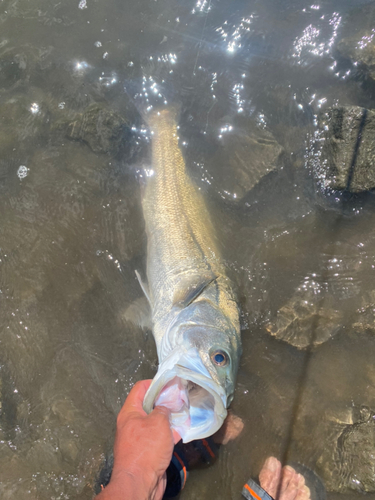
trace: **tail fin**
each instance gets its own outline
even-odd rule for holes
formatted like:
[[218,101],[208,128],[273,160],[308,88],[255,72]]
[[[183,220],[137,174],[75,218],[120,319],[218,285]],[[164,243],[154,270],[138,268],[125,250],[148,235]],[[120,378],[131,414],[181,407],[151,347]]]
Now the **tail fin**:
[[153,108],[143,115],[143,117],[148,126],[151,130],[156,129],[160,123],[166,124],[171,126],[176,126],[178,122],[180,116],[181,110],[181,105],[174,104],[169,106]]

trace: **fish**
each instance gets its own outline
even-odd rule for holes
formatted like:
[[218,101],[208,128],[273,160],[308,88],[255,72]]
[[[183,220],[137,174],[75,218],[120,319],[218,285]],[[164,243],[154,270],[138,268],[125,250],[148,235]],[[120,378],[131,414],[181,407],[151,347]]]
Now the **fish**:
[[137,277],[151,307],[152,329],[156,345],[159,364],[157,372],[144,398],[143,408],[148,414],[158,405],[169,407],[171,424],[185,443],[212,435],[221,427],[227,414],[227,409],[233,398],[240,356],[242,351],[240,331],[239,308],[233,284],[227,275],[210,215],[202,194],[189,175],[179,143],[177,123],[178,111],[174,108],[164,108],[146,117],[151,133],[152,168],[148,170],[142,197],[142,206],[147,238],[146,283],[136,270]]

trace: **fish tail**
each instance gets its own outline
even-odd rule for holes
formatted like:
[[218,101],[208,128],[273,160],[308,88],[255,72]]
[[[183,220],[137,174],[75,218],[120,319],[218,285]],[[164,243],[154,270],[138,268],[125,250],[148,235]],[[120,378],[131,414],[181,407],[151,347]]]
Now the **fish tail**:
[[159,103],[152,105],[147,104],[144,102],[140,102],[133,97],[129,89],[125,88],[125,92],[131,104],[138,113],[145,124],[150,128],[155,127],[160,121],[165,120],[165,121],[169,120],[171,124],[177,124],[180,116],[181,112],[182,105],[177,103],[172,103],[167,105]]
[[155,132],[155,130],[159,129],[161,124],[165,125],[170,127],[170,129],[176,128],[178,123],[181,112],[181,105],[173,104],[166,107],[157,107],[153,108],[148,112],[144,113],[142,116],[151,130],[151,131]]

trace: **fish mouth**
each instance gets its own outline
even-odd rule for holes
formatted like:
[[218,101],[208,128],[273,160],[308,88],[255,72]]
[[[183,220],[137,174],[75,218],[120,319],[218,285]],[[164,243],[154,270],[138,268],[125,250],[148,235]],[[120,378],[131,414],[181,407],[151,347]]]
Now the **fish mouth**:
[[202,439],[212,435],[221,427],[227,414],[226,406],[227,396],[221,385],[214,381],[202,361],[197,350],[193,348],[186,351],[176,348],[159,366],[158,371],[147,392],[144,400],[143,408],[149,414],[155,406],[164,406],[171,410],[170,420],[172,428],[176,430],[185,443],[198,439]]

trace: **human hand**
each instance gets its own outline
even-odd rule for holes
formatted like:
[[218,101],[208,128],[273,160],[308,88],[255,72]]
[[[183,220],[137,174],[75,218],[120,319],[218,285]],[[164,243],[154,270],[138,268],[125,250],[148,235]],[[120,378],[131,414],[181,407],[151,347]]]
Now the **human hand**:
[[176,432],[171,430],[169,419],[170,411],[163,407],[156,407],[148,416],[143,409],[143,399],[152,380],[145,380],[136,383],[130,392],[117,418],[117,427],[114,448],[114,464],[110,482],[96,500],[104,500],[108,496],[111,500],[129,498],[136,500],[161,500],[166,486],[166,470],[171,460],[174,446],[181,438]]

